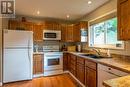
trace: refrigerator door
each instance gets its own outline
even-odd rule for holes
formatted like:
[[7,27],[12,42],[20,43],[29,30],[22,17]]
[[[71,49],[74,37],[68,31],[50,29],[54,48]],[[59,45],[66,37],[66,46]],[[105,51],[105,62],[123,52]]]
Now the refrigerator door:
[[31,49],[4,49],[4,53],[3,68],[4,66],[3,71],[3,82],[6,83],[11,82],[24,80],[28,80],[32,79],[32,58],[31,51],[32,53]]
[[29,31],[25,31],[15,30],[4,30],[4,48],[26,48],[33,47],[33,32]]

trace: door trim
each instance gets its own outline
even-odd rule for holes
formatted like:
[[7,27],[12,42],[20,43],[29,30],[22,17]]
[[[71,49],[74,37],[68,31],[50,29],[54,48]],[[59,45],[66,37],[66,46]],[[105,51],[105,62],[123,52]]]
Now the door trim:
[[0,82],[0,86],[4,85],[2,84],[4,83]]

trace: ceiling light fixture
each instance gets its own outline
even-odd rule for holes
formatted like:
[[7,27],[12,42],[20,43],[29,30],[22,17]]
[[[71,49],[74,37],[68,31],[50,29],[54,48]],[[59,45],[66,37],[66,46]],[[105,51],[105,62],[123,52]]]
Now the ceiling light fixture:
[[92,1],[88,1],[88,4],[92,4]]
[[38,16],[40,13],[40,11],[37,11]]
[[65,16],[68,18],[70,18],[70,15]]

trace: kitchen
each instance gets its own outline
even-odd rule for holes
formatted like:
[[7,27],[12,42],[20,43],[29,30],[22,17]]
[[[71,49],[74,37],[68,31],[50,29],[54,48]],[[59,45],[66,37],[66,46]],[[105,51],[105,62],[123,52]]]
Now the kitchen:
[[[85,14],[80,15],[80,17],[75,16],[70,13],[68,13],[64,16],[61,16],[59,12],[64,12],[64,6],[65,2],[57,0],[58,2],[62,2],[63,7],[58,4],[46,2],[51,6],[52,5],[54,11],[48,8],[51,11],[48,15],[46,11],[47,8],[44,2],[45,7],[44,9],[45,13],[42,13],[42,7],[40,8],[32,15],[31,10],[32,9],[24,10],[20,8],[21,4],[25,4],[25,8],[27,5],[27,1],[16,1],[16,18],[4,18],[0,19],[1,35],[2,35],[2,30],[3,28],[3,48],[2,45],[2,36],[1,37],[1,55],[0,59],[1,63],[0,73],[0,84],[4,87],[40,87],[63,87],[67,86],[74,87],[130,87],[129,81],[130,81],[129,73],[130,73],[130,59],[129,53],[130,49],[129,40],[130,36],[129,31],[129,11],[128,7],[130,2],[127,0],[103,0],[99,1],[95,0],[87,0],[79,1],[75,2],[74,7],[69,8],[70,3],[74,3],[73,0],[69,2],[67,12],[71,11],[72,13],[72,9]],[[63,11],[57,10],[59,5]],[[35,1],[31,3],[35,6],[34,3],[37,3]],[[15,50],[15,52],[9,51],[11,50]],[[44,19],[43,14],[46,15]],[[85,4],[81,4],[81,2]],[[37,5],[41,5],[40,3]],[[55,7],[54,9],[53,4]]]

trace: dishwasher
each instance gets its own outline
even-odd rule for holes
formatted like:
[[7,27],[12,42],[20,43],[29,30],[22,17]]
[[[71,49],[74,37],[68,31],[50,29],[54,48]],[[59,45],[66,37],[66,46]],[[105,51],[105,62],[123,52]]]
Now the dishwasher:
[[98,87],[106,87],[104,86],[103,85],[103,81],[115,78],[128,75],[128,73],[115,69],[108,66],[102,65],[103,64],[98,64]]

